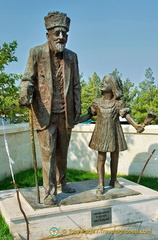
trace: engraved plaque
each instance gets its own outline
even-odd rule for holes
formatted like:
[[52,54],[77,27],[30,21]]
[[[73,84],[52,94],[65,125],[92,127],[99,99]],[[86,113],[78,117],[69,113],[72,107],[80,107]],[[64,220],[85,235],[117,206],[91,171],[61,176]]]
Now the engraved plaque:
[[112,216],[111,207],[107,208],[97,209],[91,211],[91,225],[92,227],[96,226],[101,225],[112,223]]

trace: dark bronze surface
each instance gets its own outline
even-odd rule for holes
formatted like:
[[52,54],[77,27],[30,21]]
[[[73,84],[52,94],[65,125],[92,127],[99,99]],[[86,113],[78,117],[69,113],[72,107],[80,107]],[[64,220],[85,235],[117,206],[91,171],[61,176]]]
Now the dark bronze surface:
[[45,26],[48,31],[46,35],[48,40],[45,44],[32,48],[30,51],[25,71],[20,84],[20,105],[29,107],[31,103],[34,127],[37,131],[42,154],[43,178],[43,184],[47,195],[56,195],[57,191],[57,184],[60,184],[64,186],[64,191],[72,192],[76,190],[65,187],[66,181],[67,153],[71,134],[71,130],[78,121],[80,114],[80,85],[77,54],[65,48],[67,42],[70,20],[66,14],[58,12],[49,12],[45,18]]
[[131,111],[126,106],[124,102],[121,98],[123,95],[123,90],[122,83],[119,77],[112,74],[107,74],[102,81],[100,89],[101,89],[102,97],[94,99],[88,111],[88,113],[80,118],[80,122],[86,121],[92,117],[97,115],[97,119],[96,123],[90,142],[89,147],[99,152],[98,153],[97,169],[98,171],[98,185],[96,193],[103,194],[104,180],[105,169],[104,169],[106,158],[107,152],[110,152],[110,156],[111,160],[110,164],[111,172],[111,178],[110,185],[116,188],[122,188],[121,184],[117,180],[117,173],[119,156],[119,152],[127,149],[127,146],[121,124],[119,120],[119,116],[124,118],[140,133],[144,130],[143,126],[137,123],[132,117],[129,113]]

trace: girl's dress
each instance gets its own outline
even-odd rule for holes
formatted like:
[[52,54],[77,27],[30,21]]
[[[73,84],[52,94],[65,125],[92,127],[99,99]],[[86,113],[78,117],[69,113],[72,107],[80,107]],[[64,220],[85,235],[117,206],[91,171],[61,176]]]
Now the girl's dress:
[[89,108],[89,112],[93,115],[97,115],[97,119],[96,123],[89,146],[93,149],[102,152],[117,152],[127,150],[127,145],[124,136],[122,128],[119,120],[119,116],[124,117],[127,112],[128,114],[129,110],[129,109],[125,107],[124,101],[120,100],[106,100],[101,97],[102,98],[97,98],[93,100],[92,106]]

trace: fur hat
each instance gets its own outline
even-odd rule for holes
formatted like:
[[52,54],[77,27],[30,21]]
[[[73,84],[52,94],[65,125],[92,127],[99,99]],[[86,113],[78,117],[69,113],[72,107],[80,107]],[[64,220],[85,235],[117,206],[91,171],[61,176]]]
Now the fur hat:
[[61,12],[55,11],[53,12],[48,12],[48,15],[44,17],[45,22],[45,26],[47,30],[57,27],[63,27],[67,29],[67,31],[69,31],[70,19],[71,18],[67,17],[67,14]]

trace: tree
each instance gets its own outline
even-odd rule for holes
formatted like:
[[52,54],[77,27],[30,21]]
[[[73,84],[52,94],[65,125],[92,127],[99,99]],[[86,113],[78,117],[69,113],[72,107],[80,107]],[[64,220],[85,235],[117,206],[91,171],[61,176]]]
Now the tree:
[[[153,72],[150,67],[146,69],[145,74],[145,80],[140,83],[139,86],[138,96],[134,99],[132,111],[132,115],[137,119],[139,123],[143,123],[145,118],[147,114],[147,111],[151,110],[155,112],[158,117],[158,85],[155,84],[155,79],[153,75]],[[153,124],[157,124],[158,122],[158,118],[156,118],[153,122]]]
[[84,87],[86,87],[87,84],[83,78],[83,73],[82,72],[79,76],[80,80],[81,91]]
[[133,104],[133,101],[136,96],[138,92],[138,91],[137,87],[134,87],[134,83],[131,82],[129,78],[127,78],[123,83],[123,95],[122,99],[123,99],[127,107],[132,108]]
[[145,74],[145,80],[140,83],[139,86],[139,87],[141,90],[146,92],[150,90],[151,86],[153,86],[155,82],[155,78],[154,78],[152,69],[150,67],[146,69]]
[[17,63],[17,58],[15,55],[15,50],[17,47],[17,43],[18,42],[14,41],[8,44],[4,43],[1,48],[1,45],[0,48],[0,116],[4,117],[6,119],[10,119],[11,123],[15,123],[23,121],[28,118],[28,110],[20,109],[19,106],[18,101],[19,97],[19,93],[18,89],[15,84],[21,77],[21,76],[22,75],[13,73],[7,74],[5,71],[5,67],[10,63],[16,61]]
[[122,74],[119,72],[117,68],[115,68],[112,73],[113,75],[120,78],[121,79],[122,78]]
[[100,86],[101,80],[99,76],[98,76],[96,72],[94,72],[92,76],[88,79],[88,83],[86,83],[83,79],[81,82],[81,100],[82,110],[82,114],[86,114],[89,107],[92,103],[92,100],[97,97],[100,97]]

